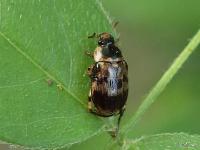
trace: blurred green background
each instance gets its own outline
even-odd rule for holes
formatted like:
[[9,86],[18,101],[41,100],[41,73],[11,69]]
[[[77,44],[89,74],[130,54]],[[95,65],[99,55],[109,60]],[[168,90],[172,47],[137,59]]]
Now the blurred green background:
[[[124,56],[127,60],[129,65],[129,73],[130,91],[127,105],[127,109],[122,121],[123,126],[134,113],[144,98],[166,70],[190,40],[200,27],[200,0],[164,0],[153,0],[149,1],[145,0],[103,0],[103,5],[109,13],[111,17],[120,22],[117,28],[118,33],[120,33],[120,41],[119,45],[123,52]],[[145,114],[143,118],[136,127],[135,130],[129,133],[129,137],[139,137],[142,135],[147,135],[168,132],[184,132],[192,134],[200,134],[200,50],[200,46],[184,65],[159,98]],[[105,133],[91,138],[83,143],[72,146],[70,149],[75,150],[84,149],[108,149],[109,146],[112,139]]]

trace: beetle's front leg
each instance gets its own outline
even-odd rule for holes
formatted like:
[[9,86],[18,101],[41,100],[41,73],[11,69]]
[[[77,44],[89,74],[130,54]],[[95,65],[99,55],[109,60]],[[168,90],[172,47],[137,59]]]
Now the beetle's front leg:
[[85,51],[85,55],[90,56],[88,57],[93,57],[94,53],[93,55],[93,52]]
[[90,65],[92,66],[88,67],[87,72],[87,74],[90,78],[92,74],[92,69],[94,66],[95,65]]

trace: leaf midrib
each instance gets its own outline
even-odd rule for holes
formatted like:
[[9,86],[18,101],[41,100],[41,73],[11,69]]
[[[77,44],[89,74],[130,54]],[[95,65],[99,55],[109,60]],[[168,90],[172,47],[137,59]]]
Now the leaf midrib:
[[75,95],[70,91],[68,89],[66,86],[50,73],[47,71],[39,64],[35,61],[26,53],[13,42],[10,39],[10,38],[0,31],[0,33],[1,37],[7,41],[15,50],[23,56],[32,64],[41,71],[49,78],[53,80],[54,80],[54,82],[58,85],[62,85],[62,88],[71,96],[84,107],[86,107],[86,104],[85,104]]

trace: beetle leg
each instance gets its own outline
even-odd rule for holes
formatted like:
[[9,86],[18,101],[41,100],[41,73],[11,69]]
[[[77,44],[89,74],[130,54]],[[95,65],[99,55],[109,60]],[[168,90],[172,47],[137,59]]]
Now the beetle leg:
[[88,67],[87,71],[87,75],[90,76],[91,76],[91,67]]
[[119,128],[120,122],[125,110],[125,106],[120,110],[119,115],[117,126],[117,130],[119,130]]
[[92,107],[91,94],[91,89],[90,89],[88,97],[88,111],[91,112],[92,111]]
[[105,116],[97,112],[95,108],[94,109],[94,105],[92,101],[91,102],[91,108],[93,108],[89,110],[89,112],[95,115],[103,117],[107,117],[109,116]]
[[119,127],[121,119],[125,110],[125,105],[119,112],[119,117],[117,121],[117,126],[112,130],[108,131],[113,138],[116,138],[118,134],[119,130]]
[[91,97],[87,98],[89,99],[88,102],[88,111],[91,112],[92,112],[92,103],[90,99],[91,99]]
[[91,78],[92,73],[92,69],[94,66],[95,65],[90,65],[92,66],[88,67],[87,72],[86,72],[88,76],[90,76]]
[[88,57],[93,57],[93,52],[85,51],[85,55],[90,56]]
[[88,111],[93,114],[98,115],[98,114],[95,109],[94,106],[94,105],[91,98],[92,97],[91,90],[90,88],[88,99]]
[[88,111],[93,114],[98,115],[98,114],[95,109],[94,104],[92,101],[92,96],[91,89],[90,89],[88,97]]
[[117,127],[113,130],[109,132],[112,137],[115,138],[117,137],[119,130],[120,122],[122,117],[125,110],[125,105],[119,112],[119,117],[117,121]]
[[96,111],[94,107],[94,105],[91,99],[91,96],[89,94],[88,101],[88,111],[93,114],[98,115],[99,115]]

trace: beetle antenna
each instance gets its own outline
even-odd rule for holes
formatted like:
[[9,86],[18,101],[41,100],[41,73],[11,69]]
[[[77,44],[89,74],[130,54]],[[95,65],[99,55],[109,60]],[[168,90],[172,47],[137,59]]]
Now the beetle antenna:
[[94,32],[92,35],[88,36],[88,38],[99,38],[99,34],[98,34]]
[[117,26],[118,26],[119,22],[120,21],[113,21],[112,26],[115,30]]
[[120,40],[120,34],[118,34],[117,39],[116,37],[115,43],[118,43]]

